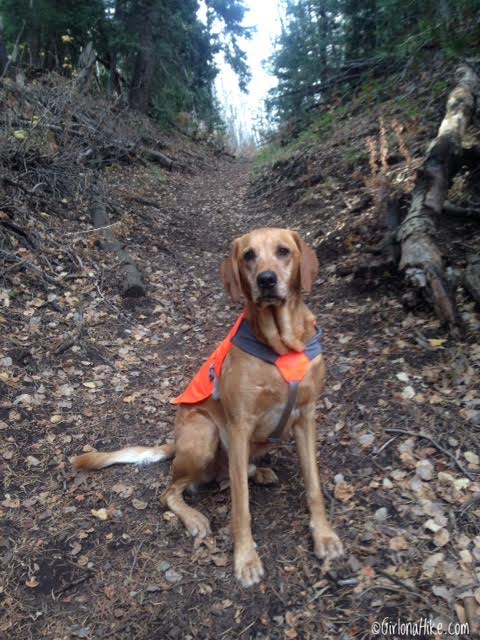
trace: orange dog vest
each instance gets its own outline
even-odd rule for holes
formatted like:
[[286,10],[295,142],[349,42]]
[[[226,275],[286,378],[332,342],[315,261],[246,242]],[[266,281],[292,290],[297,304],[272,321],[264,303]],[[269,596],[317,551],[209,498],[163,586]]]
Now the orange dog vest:
[[295,388],[295,393],[299,383],[303,379],[308,369],[310,361],[322,352],[321,341],[321,330],[308,342],[303,352],[292,351],[284,355],[278,355],[267,345],[259,341],[254,335],[245,317],[247,313],[244,311],[237,320],[227,336],[218,346],[202,366],[183,393],[173,400],[173,404],[192,404],[201,402],[211,397],[218,399],[218,380],[221,374],[223,363],[233,344],[244,351],[274,365],[291,388]]

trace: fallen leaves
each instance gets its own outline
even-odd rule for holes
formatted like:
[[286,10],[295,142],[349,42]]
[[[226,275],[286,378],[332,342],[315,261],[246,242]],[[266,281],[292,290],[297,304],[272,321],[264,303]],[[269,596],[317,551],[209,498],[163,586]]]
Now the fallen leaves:
[[4,507],[10,509],[19,509],[21,504],[20,499],[16,498],[11,498],[7,496],[0,504]]
[[389,548],[394,551],[405,551],[409,549],[409,545],[407,539],[402,535],[397,535],[389,540]]
[[148,506],[148,502],[135,498],[133,498],[132,501],[132,505],[135,509],[140,510],[145,510]]
[[96,518],[102,521],[104,521],[108,520],[109,516],[109,514],[106,508],[101,508],[97,510],[91,509],[90,513]]
[[342,502],[348,502],[353,497],[355,493],[355,489],[353,485],[346,482],[341,474],[339,474],[335,477],[335,481],[334,494],[335,498]]
[[39,582],[36,577],[32,576],[25,582],[25,584],[28,588],[33,589],[39,586]]
[[134,488],[132,485],[128,485],[122,481],[120,481],[112,486],[112,491],[116,493],[122,498],[129,498],[132,494],[134,490]]
[[438,547],[442,547],[446,545],[450,540],[450,535],[448,530],[444,528],[440,528],[439,530],[435,532],[433,539],[434,544]]

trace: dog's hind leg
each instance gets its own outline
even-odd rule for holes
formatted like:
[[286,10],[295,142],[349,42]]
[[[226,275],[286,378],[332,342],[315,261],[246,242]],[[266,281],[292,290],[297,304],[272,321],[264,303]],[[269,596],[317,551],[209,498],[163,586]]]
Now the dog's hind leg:
[[170,486],[161,497],[161,502],[175,513],[183,523],[191,535],[203,539],[210,531],[209,521],[202,513],[186,504],[183,497],[184,491],[190,486],[208,482],[215,477],[215,464],[220,442],[217,427],[204,412],[190,411],[185,414],[184,420],[180,415],[177,425],[176,442],[176,454],[172,469],[172,482]]

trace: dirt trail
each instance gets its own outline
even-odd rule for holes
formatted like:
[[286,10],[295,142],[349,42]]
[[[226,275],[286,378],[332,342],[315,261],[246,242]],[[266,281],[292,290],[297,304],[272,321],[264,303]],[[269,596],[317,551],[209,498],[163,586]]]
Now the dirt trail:
[[[439,530],[463,535],[463,548],[472,550],[478,531],[478,504],[469,502],[479,489],[477,482],[451,484],[442,471],[454,479],[466,478],[455,463],[427,441],[384,432],[385,427],[428,431],[468,465],[462,454],[475,448],[475,431],[465,427],[457,390],[465,394],[475,373],[459,348],[452,352],[419,346],[418,337],[439,338],[433,319],[408,317],[389,290],[361,291],[348,279],[337,279],[334,265],[324,265],[310,303],[324,331],[329,380],[319,417],[319,458],[332,519],[346,544],[346,556],[324,576],[312,552],[304,494],[293,443],[270,456],[281,482],[277,487],[251,487],[253,531],[267,573],[263,583],[247,591],[233,580],[228,492],[212,487],[191,499],[211,520],[213,537],[195,549],[174,514],[161,509],[158,498],[168,482],[168,465],[113,468],[94,474],[73,476],[67,459],[90,444],[100,449],[164,441],[171,433],[174,411],[168,400],[179,392],[239,313],[223,293],[218,270],[233,238],[254,226],[290,226],[309,233],[265,203],[249,199],[250,164],[211,159],[192,174],[174,174],[166,180],[146,168],[112,170],[109,180],[120,203],[131,211],[126,238],[149,282],[150,299],[133,310],[123,307],[109,278],[109,256],[96,256],[103,264],[94,282],[72,281],[71,291],[62,300],[71,317],[81,304],[86,326],[84,340],[58,357],[50,350],[54,335],[66,329],[48,306],[35,306],[42,332],[26,364],[12,346],[13,364],[0,414],[7,496],[2,504],[0,548],[6,579],[1,594],[5,613],[0,629],[8,638],[166,639],[275,638],[369,638],[372,620],[436,618],[456,622],[452,607],[453,587],[473,580],[472,564],[458,565],[458,548],[438,540],[423,525],[428,518],[437,517]],[[159,203],[155,208],[128,204],[132,191]],[[445,555],[426,571],[422,564],[439,549]],[[454,384],[445,377],[454,366],[458,374]],[[480,353],[472,347],[469,352],[478,368]],[[473,461],[469,471],[473,478],[479,469]],[[432,594],[432,581],[445,590]],[[427,470],[418,476],[419,461]],[[408,386],[419,396],[414,403]]]

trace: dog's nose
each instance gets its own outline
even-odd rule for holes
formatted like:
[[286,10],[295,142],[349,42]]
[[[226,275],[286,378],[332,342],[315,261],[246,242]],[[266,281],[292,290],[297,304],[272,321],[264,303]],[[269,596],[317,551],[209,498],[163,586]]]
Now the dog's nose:
[[274,288],[277,283],[277,277],[275,273],[271,271],[265,271],[258,274],[257,279],[257,283],[260,289],[265,290],[270,290]]

